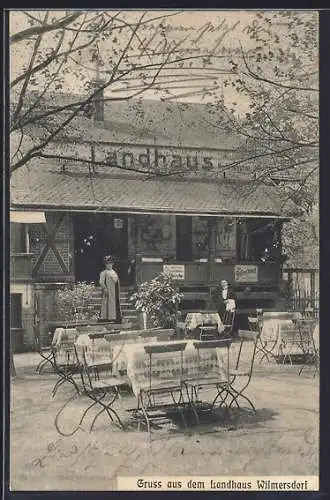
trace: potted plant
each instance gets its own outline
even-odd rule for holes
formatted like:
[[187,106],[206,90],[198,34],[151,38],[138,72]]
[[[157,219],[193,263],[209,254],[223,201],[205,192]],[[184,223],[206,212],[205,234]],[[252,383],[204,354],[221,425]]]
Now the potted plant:
[[99,315],[91,305],[93,293],[95,289],[95,285],[93,283],[80,282],[68,285],[58,290],[56,299],[59,315],[59,319],[64,321],[73,322],[77,324],[82,321],[92,320],[96,320]]
[[178,288],[173,282],[173,280],[170,274],[162,272],[150,281],[140,284],[137,291],[131,296],[131,300],[134,304],[135,308],[142,313],[145,313],[155,327],[166,328],[174,328],[176,324],[178,306],[183,296],[180,292]]

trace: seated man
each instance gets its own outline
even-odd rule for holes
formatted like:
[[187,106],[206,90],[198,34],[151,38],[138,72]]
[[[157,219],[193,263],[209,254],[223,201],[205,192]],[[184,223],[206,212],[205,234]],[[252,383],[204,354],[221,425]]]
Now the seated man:
[[[236,297],[234,292],[229,285],[227,280],[221,280],[220,285],[214,290],[213,295],[213,299],[216,305],[219,314],[223,324],[227,325],[231,324],[236,310]],[[230,333],[235,332],[235,318],[234,323]]]

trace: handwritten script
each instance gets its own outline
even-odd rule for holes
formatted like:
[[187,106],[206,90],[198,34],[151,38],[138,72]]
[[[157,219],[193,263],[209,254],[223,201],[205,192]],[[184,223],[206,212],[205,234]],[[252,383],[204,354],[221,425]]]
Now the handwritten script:
[[[223,19],[218,22],[213,22],[209,21],[198,27],[194,26],[174,25],[168,22],[161,22],[157,24],[150,23],[140,28],[142,32],[148,32],[141,41],[140,46],[141,55],[145,54],[150,50],[153,54],[164,52],[176,48],[178,43],[181,51],[193,52],[197,54],[205,51],[206,47],[208,53],[214,56],[226,53],[232,53],[234,49],[223,46],[223,42],[230,33],[234,33],[241,24],[240,19],[232,22]],[[240,33],[246,32],[243,28]],[[184,38],[179,37],[183,34]]]

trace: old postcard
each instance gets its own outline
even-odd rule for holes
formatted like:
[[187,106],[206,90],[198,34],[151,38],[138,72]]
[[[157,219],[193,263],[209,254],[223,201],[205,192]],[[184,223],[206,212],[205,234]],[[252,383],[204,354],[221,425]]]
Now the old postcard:
[[10,486],[12,490],[318,491],[319,485],[319,221],[318,15],[317,11],[195,10],[123,10],[9,10],[10,90],[10,335],[11,345],[10,426]]

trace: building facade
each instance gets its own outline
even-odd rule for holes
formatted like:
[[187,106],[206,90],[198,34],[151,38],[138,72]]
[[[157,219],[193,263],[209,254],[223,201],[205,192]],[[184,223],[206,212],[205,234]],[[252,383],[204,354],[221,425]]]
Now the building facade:
[[[129,139],[116,136],[103,126],[95,129],[90,140],[64,140],[50,147],[49,151],[60,152],[57,160],[36,159],[13,174],[11,185],[11,327],[16,340],[16,350],[33,347],[36,323],[40,329],[43,342],[47,342],[48,322],[56,320],[56,290],[64,284],[85,281],[97,284],[105,254],[113,254],[123,290],[133,290],[140,283],[151,279],[163,271],[170,272],[184,293],[182,308],[212,307],[212,289],[224,278],[234,286],[238,299],[238,312],[260,308],[276,309],[280,296],[281,276],[281,230],[283,222],[294,213],[295,206],[282,200],[275,185],[260,183],[250,176],[213,175],[220,157],[230,152],[228,146],[216,147],[218,138],[204,139],[205,145],[185,141],[176,146],[173,138],[159,140],[132,132]],[[64,147],[76,160],[60,159]],[[87,165],[77,159],[84,156],[95,159]]]

